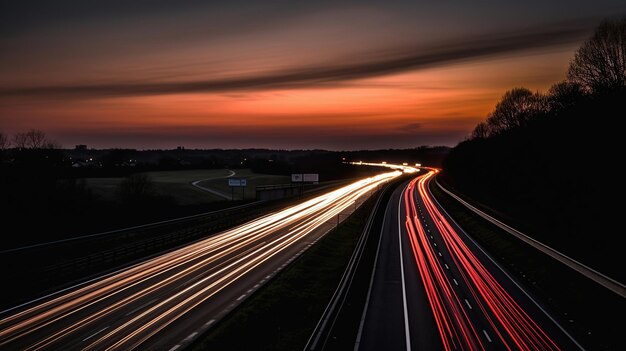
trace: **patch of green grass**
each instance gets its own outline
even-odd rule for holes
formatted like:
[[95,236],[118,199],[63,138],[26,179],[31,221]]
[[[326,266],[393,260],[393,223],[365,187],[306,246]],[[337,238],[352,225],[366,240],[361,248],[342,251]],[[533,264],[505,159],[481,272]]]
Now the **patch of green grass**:
[[[218,190],[230,195],[227,177],[232,172],[225,169],[214,169],[212,170],[193,170],[159,171],[146,173],[154,183],[157,194],[172,197],[178,205],[197,205],[215,201],[223,201],[223,198],[197,188],[191,185],[192,181],[211,179],[200,183],[201,185]],[[237,172],[234,177],[248,177],[248,185],[245,191],[245,200],[251,200],[255,198],[255,187],[259,185],[278,184],[284,184],[290,181],[289,177],[253,173],[247,169],[233,171]],[[117,187],[123,178],[118,177],[114,178],[84,178],[86,186],[96,194],[107,200],[115,201]],[[241,188],[235,188],[235,195],[236,199],[241,197]]]
[[[246,200],[250,200],[255,199],[256,194],[255,191],[256,186],[283,184],[289,184],[291,180],[288,176],[271,175],[263,174],[257,174],[252,172],[248,169],[236,169],[233,178],[247,178],[247,186],[244,191],[238,187],[234,189],[235,199],[241,199],[243,192]],[[213,179],[205,181],[199,183],[199,185],[214,189],[226,194],[231,194],[232,190],[228,185],[228,179]]]
[[578,342],[592,350],[616,350],[623,347],[622,335],[623,323],[615,322],[622,320],[626,310],[624,299],[595,283],[502,230],[478,216],[446,194],[432,181],[431,188],[434,195],[455,221],[513,275],[534,295],[538,298],[557,320],[571,332]]
[[194,350],[299,350],[303,348],[338,284],[365,224],[367,217],[373,206],[373,201],[368,201],[356,213],[340,225],[338,230],[328,234],[298,259],[244,302],[234,311],[222,320],[194,345]]

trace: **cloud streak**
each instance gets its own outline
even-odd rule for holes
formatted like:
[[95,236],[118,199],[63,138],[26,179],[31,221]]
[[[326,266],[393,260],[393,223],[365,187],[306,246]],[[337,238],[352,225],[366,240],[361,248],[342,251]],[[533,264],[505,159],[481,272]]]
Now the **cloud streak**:
[[196,81],[137,83],[84,84],[43,86],[19,88],[0,88],[0,96],[9,97],[63,97],[86,98],[215,92],[243,91],[327,86],[341,82],[387,75],[396,73],[433,67],[464,61],[536,49],[551,47],[579,42],[591,29],[590,23],[586,21],[553,24],[540,30],[473,37],[461,40],[441,42],[434,45],[406,48],[384,52],[376,52],[376,60],[346,62],[323,64],[273,72],[253,76],[224,79]]

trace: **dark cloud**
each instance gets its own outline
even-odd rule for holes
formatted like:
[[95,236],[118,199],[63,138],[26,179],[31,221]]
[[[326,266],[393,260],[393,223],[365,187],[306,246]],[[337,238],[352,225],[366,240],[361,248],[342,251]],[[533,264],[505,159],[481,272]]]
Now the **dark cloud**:
[[377,52],[377,60],[348,62],[305,67],[254,76],[230,79],[179,82],[121,83],[82,85],[66,85],[22,88],[14,89],[8,88],[0,89],[0,96],[60,96],[93,97],[147,95],[254,90],[277,88],[292,88],[318,86],[430,67],[461,61],[567,44],[579,41],[591,30],[590,23],[581,21],[557,24],[537,30],[514,33],[506,33],[482,36],[453,41],[441,42],[435,45],[394,50],[384,53]]

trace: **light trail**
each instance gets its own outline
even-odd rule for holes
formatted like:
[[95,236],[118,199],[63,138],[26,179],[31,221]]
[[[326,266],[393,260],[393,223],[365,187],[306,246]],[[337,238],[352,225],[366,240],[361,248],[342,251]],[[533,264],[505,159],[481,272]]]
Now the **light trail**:
[[[504,350],[559,350],[559,348],[491,274],[468,247],[434,203],[427,189],[428,183],[438,170],[430,170],[427,174],[414,178],[409,184],[404,194],[404,202],[406,213],[406,227],[414,256],[435,320],[445,350],[483,350],[487,347],[480,335],[484,333],[489,343],[499,341]],[[432,220],[444,243],[448,254],[475,302],[474,309],[449,281],[454,281],[456,287],[458,282],[446,275],[441,258],[435,254],[420,218],[423,214],[418,208],[416,195],[422,199],[425,211]],[[492,340],[485,331],[477,328],[470,314],[479,313],[495,333],[496,338]]]
[[[208,302],[225,289],[240,281],[253,271],[266,265],[271,265],[290,247],[305,240],[324,224],[334,219],[343,211],[355,205],[356,201],[386,182],[400,175],[397,170],[364,179],[278,212],[270,214],[206,239],[159,256],[41,302],[33,303],[2,317],[0,321],[0,348],[29,350],[52,349],[73,349],[92,350],[135,349],[202,303]],[[237,290],[235,298],[252,286],[247,286],[241,291]],[[206,319],[214,320],[215,316],[208,315]]]

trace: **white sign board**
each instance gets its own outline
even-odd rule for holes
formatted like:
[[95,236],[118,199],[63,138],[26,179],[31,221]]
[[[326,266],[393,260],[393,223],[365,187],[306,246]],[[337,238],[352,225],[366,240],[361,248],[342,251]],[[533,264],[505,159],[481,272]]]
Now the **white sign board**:
[[228,185],[232,187],[246,187],[247,185],[247,178],[229,178],[228,181]]
[[303,181],[306,182],[319,182],[319,174],[303,174]]
[[292,174],[291,177],[291,181],[294,182],[319,182],[319,174]]

